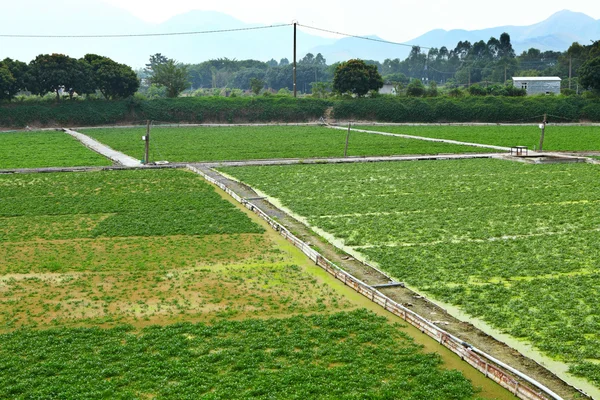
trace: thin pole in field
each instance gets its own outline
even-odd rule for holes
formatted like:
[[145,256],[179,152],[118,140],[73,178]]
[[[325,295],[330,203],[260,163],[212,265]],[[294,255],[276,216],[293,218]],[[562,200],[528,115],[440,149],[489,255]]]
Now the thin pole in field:
[[149,153],[150,133],[150,120],[148,120],[147,123],[145,141],[145,151],[144,164],[146,164],[146,166],[149,162]]
[[347,157],[348,146],[349,144],[349,140],[351,129],[351,122],[348,123],[348,128],[346,140],[345,146],[344,157]]
[[539,146],[539,151],[543,151],[543,145],[545,132],[545,128],[547,123],[547,114],[544,114],[544,119],[542,123],[541,125],[540,123],[541,133],[541,134]]
[[298,23],[294,22],[293,27],[294,31],[293,36],[293,93],[294,97],[297,97],[297,88],[296,73],[297,61],[296,63],[297,57],[297,33],[296,35],[297,29],[297,24]]

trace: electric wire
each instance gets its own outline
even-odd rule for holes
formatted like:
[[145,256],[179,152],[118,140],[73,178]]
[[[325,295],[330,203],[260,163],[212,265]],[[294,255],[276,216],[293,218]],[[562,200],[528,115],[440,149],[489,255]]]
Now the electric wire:
[[256,30],[276,28],[292,25],[288,23],[286,24],[280,24],[256,27],[239,28],[215,30],[197,31],[183,32],[161,33],[151,33],[129,34],[119,34],[85,35],[34,35],[12,34],[0,34],[0,37],[9,38],[117,38],[140,37],[178,36],[183,35],[189,35],[210,34],[221,33]]

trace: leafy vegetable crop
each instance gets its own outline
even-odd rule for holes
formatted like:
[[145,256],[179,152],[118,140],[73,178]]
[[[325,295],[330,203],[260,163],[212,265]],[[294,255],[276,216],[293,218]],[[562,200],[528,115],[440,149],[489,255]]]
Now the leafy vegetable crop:
[[0,169],[55,167],[92,166],[104,166],[112,164],[110,160],[86,148],[75,139],[63,132],[51,131],[40,131],[38,132],[16,132],[0,133]]
[[329,315],[296,316],[286,319],[223,321],[211,325],[183,323],[164,327],[157,326],[149,327],[138,333],[126,326],[107,330],[95,328],[37,330],[20,330],[0,336],[0,356],[3,361],[0,370],[0,397],[16,399],[35,398],[102,399],[164,398],[169,399],[197,398],[214,399],[278,398],[297,399],[313,398],[332,399],[466,399],[475,397],[473,387],[458,371],[441,370],[439,355],[424,353],[412,340],[382,318],[363,310]]
[[597,244],[600,239],[600,185],[598,166],[585,164],[533,165],[494,160],[457,160],[410,163],[403,162],[347,165],[315,165],[267,167],[222,168],[228,173],[276,198],[296,213],[307,218],[310,224],[329,232],[369,258],[396,277],[440,300],[460,306],[466,311],[517,337],[529,340],[544,352],[571,365],[573,372],[585,376],[600,387],[600,321],[597,304],[600,293],[600,252]]
[[[465,142],[487,144],[508,147],[524,145],[532,150],[539,147],[541,131],[537,123],[525,126],[521,125],[508,126],[504,125],[493,126],[489,125],[485,126],[362,126],[361,129],[444,139],[456,140]],[[564,126],[549,124],[545,128],[544,150],[565,151],[587,151],[600,150],[600,128],[593,126]]]
[[[343,157],[347,132],[320,127],[275,126],[273,127],[192,127],[178,128],[156,127],[151,130],[151,160],[167,160],[173,162],[214,161],[280,158]],[[483,152],[489,151],[481,148],[374,135],[357,132],[351,132],[348,150],[348,156],[362,156]],[[84,133],[113,148],[137,158],[143,158],[144,147],[140,137],[145,134],[145,128],[83,129]]]

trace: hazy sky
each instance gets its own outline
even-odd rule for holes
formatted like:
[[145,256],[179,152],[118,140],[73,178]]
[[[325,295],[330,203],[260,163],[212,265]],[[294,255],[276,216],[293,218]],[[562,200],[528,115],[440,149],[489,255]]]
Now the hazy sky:
[[470,30],[505,25],[528,25],[542,21],[552,14],[566,8],[572,11],[582,12],[596,19],[600,19],[600,1],[584,0],[573,0],[566,2],[560,0],[534,1],[524,1],[508,0],[493,2],[470,0],[410,0],[406,1],[390,0],[368,1],[345,0],[303,0],[297,1],[253,0],[224,0],[220,1],[178,0],[159,1],[153,0],[100,0],[127,10],[146,21],[161,22],[175,15],[194,9],[219,11],[231,15],[244,22],[268,24],[296,20],[301,23],[356,34],[376,34],[388,40],[407,41],[435,28],[450,29],[460,28]]

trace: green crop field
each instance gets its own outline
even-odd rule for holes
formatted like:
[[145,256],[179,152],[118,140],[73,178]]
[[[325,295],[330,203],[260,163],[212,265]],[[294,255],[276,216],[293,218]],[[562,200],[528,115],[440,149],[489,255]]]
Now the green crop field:
[[[465,142],[487,144],[508,147],[523,145],[532,150],[539,147],[541,131],[537,123],[526,126],[425,126],[359,126],[355,128],[370,130],[435,138],[456,140]],[[600,126],[561,126],[550,124],[546,126],[544,142],[544,150],[563,151],[600,151]]]
[[310,224],[328,232],[378,264],[397,278],[440,300],[457,305],[473,316],[479,317],[505,332],[529,341],[550,356],[570,364],[572,372],[585,377],[600,387],[600,321],[598,303],[600,292],[600,206],[600,169],[590,164],[534,165],[495,160],[461,160],[339,165],[317,165],[223,168],[225,172],[280,200],[283,205],[307,219]]
[[14,132],[0,133],[0,169],[55,167],[92,166],[105,166],[113,164],[110,160],[86,148],[75,139],[64,132],[52,131],[39,131],[37,132]]
[[[171,162],[190,162],[282,158],[340,157],[344,155],[346,132],[322,127],[273,126],[269,127],[185,127],[181,128],[153,127],[151,133],[151,160],[167,160]],[[362,156],[486,152],[487,149],[389,137],[353,132],[349,139],[348,156]],[[82,132],[115,149],[138,159],[142,159],[144,155],[144,145],[141,138],[145,133],[145,128],[115,128],[113,129],[89,129]]]
[[302,399],[308,398],[331,399],[473,399],[474,392],[470,382],[457,372],[441,370],[439,357],[434,354],[423,354],[417,345],[382,318],[364,310],[325,316],[317,315],[265,320],[221,321],[211,325],[186,323],[162,327],[150,327],[138,332],[128,327],[105,330],[89,328],[17,332],[0,335],[0,355],[2,359],[0,397],[17,399],[38,398],[100,399],[111,398],[127,399],[146,398],[264,399],[271,398]]
[[[0,398],[20,399],[41,398],[97,399],[182,398],[343,398],[478,399],[478,390],[460,371],[448,370],[441,355],[427,352],[404,332],[405,328],[362,308],[365,301],[314,265],[274,231],[265,229],[266,223],[233,205],[197,175],[181,169],[0,175],[0,359]],[[509,394],[496,388],[490,392],[505,399]]]

